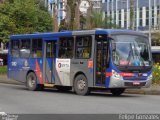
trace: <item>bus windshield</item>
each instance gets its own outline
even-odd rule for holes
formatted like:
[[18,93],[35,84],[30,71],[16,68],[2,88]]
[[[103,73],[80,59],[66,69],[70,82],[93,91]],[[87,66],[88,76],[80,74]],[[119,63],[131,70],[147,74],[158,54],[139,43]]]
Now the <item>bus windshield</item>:
[[117,66],[123,67],[124,66],[141,66],[145,67],[147,66],[151,66],[151,57],[149,45],[148,39],[146,37],[133,35],[115,35],[111,37],[113,38],[112,42],[112,53],[113,63]]

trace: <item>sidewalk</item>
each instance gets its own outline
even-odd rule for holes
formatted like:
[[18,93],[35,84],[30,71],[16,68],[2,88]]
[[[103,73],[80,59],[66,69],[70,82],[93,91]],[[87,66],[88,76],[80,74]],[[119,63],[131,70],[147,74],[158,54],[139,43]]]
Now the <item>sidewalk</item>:
[[22,85],[22,83],[17,81],[13,80],[7,78],[7,75],[0,75],[0,83],[11,84]]
[[[159,85],[155,86],[151,86],[150,88],[134,89],[126,89],[125,93],[132,94],[136,94],[151,95],[160,95],[160,85],[158,86]],[[0,83],[12,84],[21,85],[22,85],[22,83],[17,81],[8,79],[6,75],[0,75]]]
[[153,85],[149,88],[135,89],[126,89],[125,93],[133,94],[137,94],[150,95],[160,95],[160,85],[158,86],[159,85],[155,85],[157,86]]

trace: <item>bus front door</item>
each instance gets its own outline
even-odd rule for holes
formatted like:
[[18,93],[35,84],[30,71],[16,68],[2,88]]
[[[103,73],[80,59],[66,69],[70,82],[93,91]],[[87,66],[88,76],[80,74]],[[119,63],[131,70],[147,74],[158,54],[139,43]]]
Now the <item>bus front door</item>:
[[45,81],[45,83],[55,83],[55,81],[53,73],[55,65],[54,66],[56,54],[56,40],[52,41],[54,40],[47,40],[49,41],[45,41],[44,46],[45,50],[44,48],[44,54],[45,52],[44,57],[44,61],[43,72],[43,76],[45,77],[43,77]]
[[103,86],[105,85],[106,73],[107,63],[107,59],[108,51],[107,53],[108,49],[108,42],[104,39],[100,38],[102,39],[98,38],[100,39],[96,39],[96,66],[95,71],[96,69],[95,73],[96,72],[95,76],[96,74],[95,78],[96,78],[95,82],[96,86]]

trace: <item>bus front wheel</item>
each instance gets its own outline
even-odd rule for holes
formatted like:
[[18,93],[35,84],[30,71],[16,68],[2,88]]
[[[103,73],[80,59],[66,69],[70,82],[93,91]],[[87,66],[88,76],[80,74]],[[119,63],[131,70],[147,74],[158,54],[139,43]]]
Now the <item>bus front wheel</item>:
[[34,72],[30,72],[29,74],[28,72],[27,78],[26,85],[28,89],[32,91],[41,90],[43,89],[43,86],[38,84],[37,83],[37,78]]
[[74,92],[75,90],[76,94],[81,95],[85,95],[89,94],[90,90],[88,86],[88,82],[86,77],[82,74],[81,74],[77,76],[76,77],[74,81]]
[[110,89],[110,92],[113,93],[111,94],[115,96],[119,96],[126,90],[123,88],[112,88],[114,89]]

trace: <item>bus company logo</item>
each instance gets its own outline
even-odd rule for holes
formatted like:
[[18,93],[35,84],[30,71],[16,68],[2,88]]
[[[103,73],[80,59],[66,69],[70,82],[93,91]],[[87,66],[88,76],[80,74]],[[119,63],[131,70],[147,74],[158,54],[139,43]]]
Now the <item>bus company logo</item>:
[[58,63],[58,68],[69,68],[70,67],[69,64],[62,63]]
[[12,67],[13,66],[17,66],[17,62],[11,62]]
[[140,77],[144,75],[142,73],[138,73],[139,78]]
[[58,66],[58,68],[61,68],[61,63],[59,63]]
[[26,59],[24,62],[24,66],[27,67],[28,65],[28,61]]

